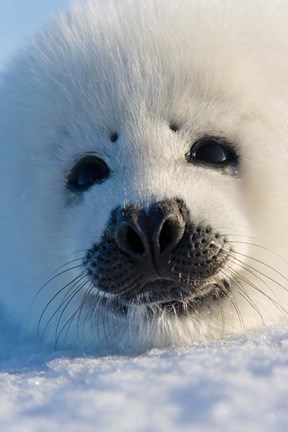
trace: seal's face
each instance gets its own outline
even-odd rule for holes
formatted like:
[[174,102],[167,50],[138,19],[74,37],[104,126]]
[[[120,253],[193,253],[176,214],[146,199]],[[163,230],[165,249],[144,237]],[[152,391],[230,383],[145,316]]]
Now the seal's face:
[[[85,267],[95,288],[109,299],[115,310],[127,312],[127,308],[145,305],[150,306],[156,304],[158,312],[162,310],[174,311],[177,315],[190,312],[205,300],[219,299],[228,294],[229,278],[223,276],[223,272],[231,247],[226,244],[225,236],[216,231],[205,221],[196,221],[191,217],[189,209],[183,200],[170,198],[163,201],[153,202],[146,208],[137,203],[120,206],[112,211],[106,228],[99,241],[90,248],[85,258]],[[231,145],[219,139],[207,136],[193,145],[188,154],[184,155],[187,163],[196,166],[202,165],[225,174],[236,175],[239,163],[237,154]],[[87,156],[77,162],[70,175],[68,183],[71,188],[81,193],[108,179],[111,173],[105,161],[97,157]],[[145,199],[150,202],[149,196]]]
[[[3,253],[1,259],[9,276],[5,302],[15,315],[24,317],[34,297],[33,315],[41,335],[50,335],[53,341],[84,345],[92,349],[106,345],[139,348],[189,344],[196,340],[217,338],[278,321],[287,313],[283,305],[287,299],[283,267],[274,253],[285,255],[285,227],[288,210],[282,197],[288,183],[285,156],[286,123],[283,116],[285,103],[279,108],[279,97],[285,94],[269,69],[261,64],[268,58],[252,50],[250,41],[255,39],[254,22],[239,24],[239,15],[230,4],[192,5],[188,0],[180,7],[164,3],[160,9],[153,2],[135,6],[123,0],[123,8],[86,3],[73,8],[70,16],[53,22],[50,30],[39,37],[34,49],[15,67],[1,97],[3,142],[12,142],[0,163],[3,176],[11,179],[11,193],[2,193],[4,204],[1,216]],[[12,265],[16,249],[20,278]],[[282,63],[276,67],[279,76]]]
[[[139,322],[148,329],[152,322],[169,322],[175,320],[184,321],[216,308],[222,308],[223,301],[230,297],[236,271],[241,271],[233,255],[232,233],[241,232],[246,222],[240,206],[232,199],[220,202],[222,192],[215,195],[218,181],[225,188],[234,190],[234,195],[240,196],[239,185],[240,157],[235,145],[222,137],[205,133],[192,143],[182,139],[180,129],[168,125],[154,139],[156,148],[145,147],[145,136],[140,127],[137,131],[138,138],[132,141],[121,132],[114,132],[109,144],[104,146],[105,152],[110,148],[112,155],[103,155],[104,151],[100,148],[96,154],[83,152],[74,162],[66,176],[67,207],[72,213],[80,211],[86,215],[86,221],[77,227],[82,242],[73,247],[83,250],[80,266],[80,279],[68,284],[69,300],[63,301],[64,308],[70,301],[70,296],[80,292],[83,297],[78,314],[90,308],[90,319],[99,326],[99,314],[104,313],[106,320],[120,321],[123,328],[123,322],[134,330],[139,327]],[[106,210],[101,227],[97,226],[101,209]],[[166,138],[166,154],[163,161],[163,134]],[[118,159],[113,155],[115,147],[118,151]],[[70,221],[75,225],[76,216]],[[180,175],[175,179],[175,170]],[[175,146],[178,154],[175,158]],[[206,187],[210,183],[210,190]]]
[[[64,268],[65,276],[63,281],[63,273],[45,288],[44,293],[54,285],[56,290],[41,319],[41,328],[46,330],[46,323],[58,322],[59,332],[69,319],[85,326],[90,322],[96,334],[103,329],[105,336],[108,332],[114,343],[116,332],[122,343],[129,333],[133,345],[146,340],[144,346],[156,345],[153,334],[164,333],[164,343],[180,336],[173,329],[175,319],[182,328],[189,328],[188,319],[193,323],[202,315],[206,325],[210,323],[213,309],[219,321],[224,302],[230,301],[234,282],[242,271],[234,255],[234,237],[248,231],[241,186],[241,149],[236,140],[216,133],[216,125],[207,129],[206,120],[197,126],[203,133],[193,131],[192,124],[196,117],[196,102],[194,110],[187,108],[185,123],[183,113],[181,125],[162,120],[167,114],[164,108],[161,116],[153,118],[153,107],[149,108],[149,99],[141,102],[142,113],[132,104],[137,119],[124,120],[117,130],[106,122],[102,133],[92,135],[89,144],[79,136],[66,133],[61,146],[52,149],[59,159],[57,176],[62,183],[61,190],[52,180],[49,193],[59,197],[58,201],[63,208],[63,223],[59,235],[65,242],[68,256],[80,258],[78,262]],[[236,249],[244,255],[247,245],[239,243]],[[47,186],[43,184],[40,194],[47,193]],[[56,306],[60,309],[54,316],[53,310]],[[157,329],[152,334],[151,326]]]

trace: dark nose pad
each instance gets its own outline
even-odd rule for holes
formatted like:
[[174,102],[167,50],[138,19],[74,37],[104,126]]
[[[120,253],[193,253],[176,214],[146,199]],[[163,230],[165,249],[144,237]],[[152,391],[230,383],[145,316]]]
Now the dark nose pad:
[[115,233],[115,239],[120,249],[124,252],[135,262],[149,263],[153,262],[157,268],[164,259],[166,265],[170,253],[178,244],[182,238],[185,228],[185,223],[177,205],[174,201],[166,201],[159,204],[154,204],[147,213],[142,209],[131,206],[124,210],[121,210],[121,216],[117,225]]

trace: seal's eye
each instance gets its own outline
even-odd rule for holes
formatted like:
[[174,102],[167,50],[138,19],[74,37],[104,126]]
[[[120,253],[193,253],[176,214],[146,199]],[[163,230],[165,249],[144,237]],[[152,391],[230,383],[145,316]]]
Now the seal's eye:
[[104,180],[109,176],[110,171],[106,163],[101,159],[95,156],[85,156],[76,163],[71,172],[68,178],[68,186],[73,189],[79,190],[83,190],[87,189],[91,186],[96,183],[100,183]]
[[196,142],[192,147],[189,152],[186,156],[188,162],[194,164],[207,165],[213,168],[221,168],[234,167],[234,174],[239,162],[239,158],[236,152],[230,143],[226,142],[224,139],[215,137],[204,137]]

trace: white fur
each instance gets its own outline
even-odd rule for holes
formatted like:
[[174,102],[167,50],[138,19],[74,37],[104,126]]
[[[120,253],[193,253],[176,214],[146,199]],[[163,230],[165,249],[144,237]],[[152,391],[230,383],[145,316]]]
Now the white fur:
[[[0,187],[1,303],[26,332],[36,333],[39,319],[46,305],[40,324],[40,332],[45,340],[57,340],[57,344],[95,350],[107,347],[139,350],[170,345],[189,345],[195,341],[225,337],[287,320],[288,195],[288,84],[288,2],[283,0],[182,0],[178,2],[162,0],[80,1],[73,5],[68,13],[55,17],[48,26],[14,62],[3,78],[0,96],[1,183]],[[168,318],[163,313],[148,324],[141,317],[141,310],[131,311],[126,320],[103,310],[90,311],[88,304],[78,320],[78,315],[65,326],[85,296],[85,288],[75,293],[61,317],[66,290],[49,302],[57,292],[79,274],[79,268],[68,271],[70,260],[83,257],[84,252],[100,239],[112,209],[118,205],[137,203],[147,206],[154,201],[177,196],[184,199],[196,223],[206,222],[227,235],[235,252],[228,266],[238,275],[230,298],[224,303],[187,318]],[[189,165],[184,157],[194,141],[203,133],[224,135],[238,147],[241,157],[239,179]],[[66,190],[66,176],[78,156],[93,151],[107,162],[114,174],[107,181],[92,188],[78,201]],[[66,272],[52,280],[36,295],[40,288],[63,263]],[[169,128],[170,120],[181,123],[180,131],[174,134]],[[109,132],[119,132],[119,142],[110,143]]]

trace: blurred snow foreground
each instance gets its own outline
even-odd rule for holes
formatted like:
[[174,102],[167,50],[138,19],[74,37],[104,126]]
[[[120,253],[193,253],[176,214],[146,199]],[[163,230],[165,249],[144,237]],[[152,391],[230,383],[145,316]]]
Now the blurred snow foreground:
[[102,431],[172,431],[200,432],[204,431],[259,432],[272,431],[283,432],[288,430],[288,329],[281,328],[222,342],[196,344],[190,348],[160,351],[154,350],[138,357],[81,357],[61,352],[51,354],[39,352],[39,347],[8,343],[2,334],[0,362],[0,432],[67,431],[71,432]]

